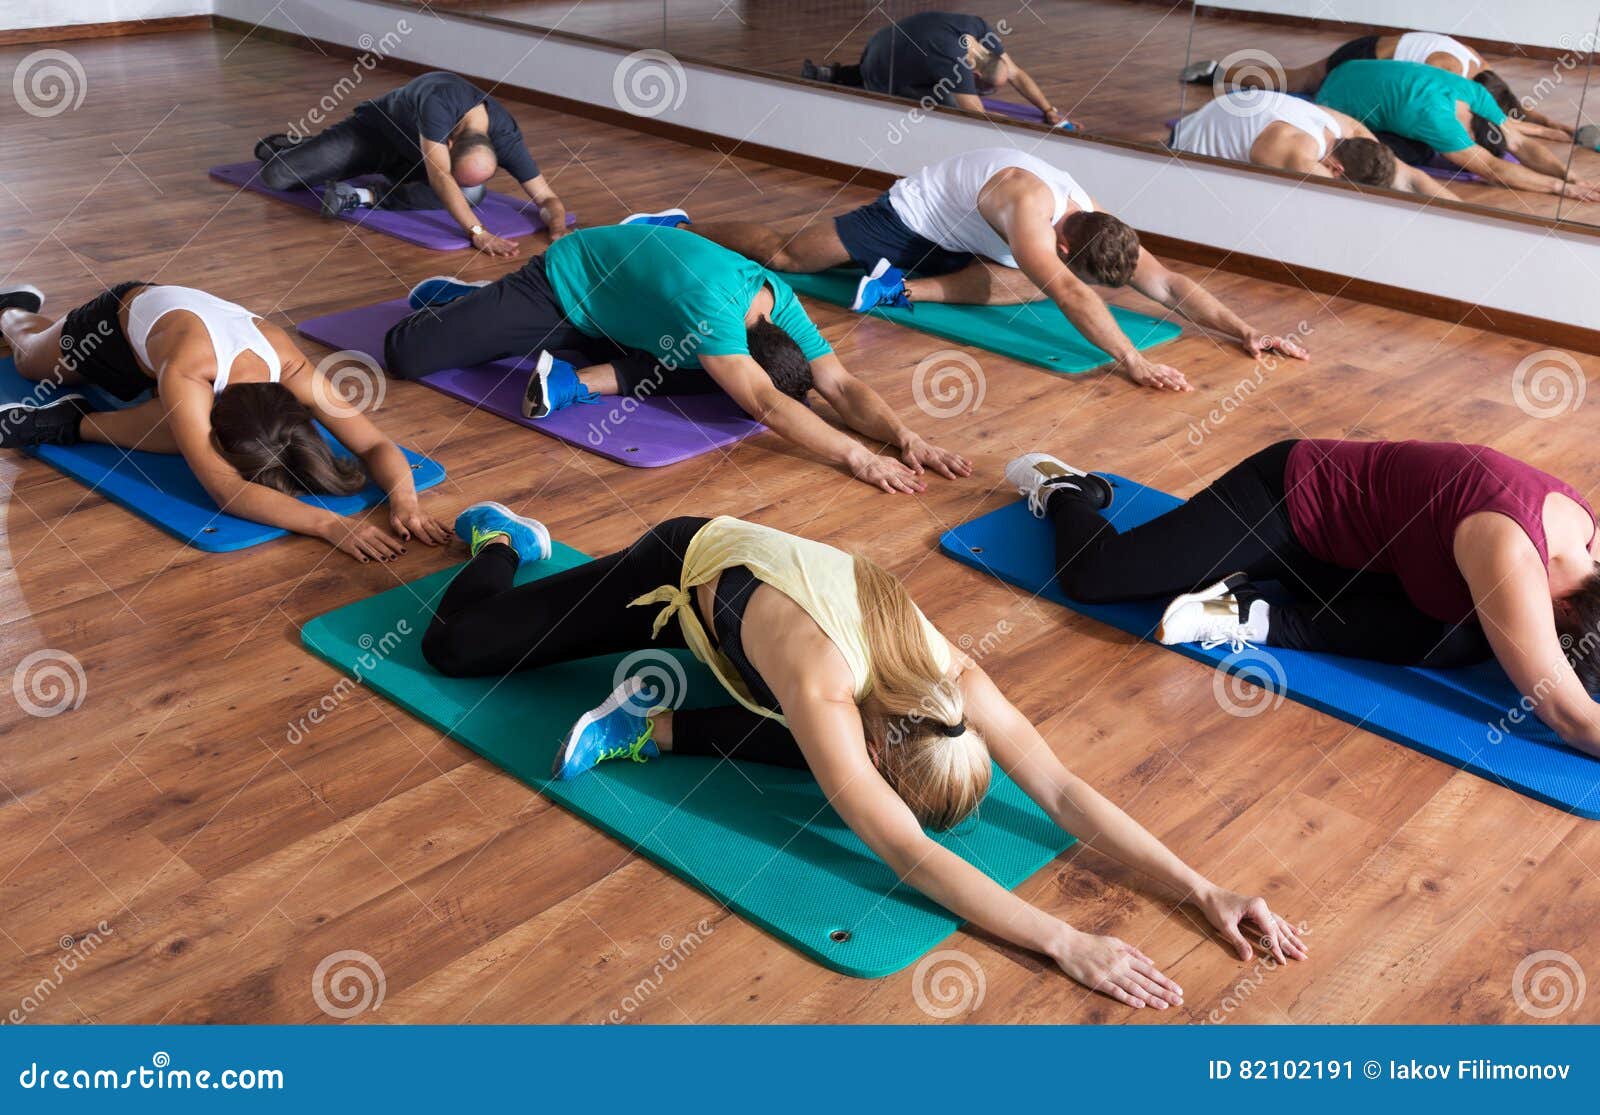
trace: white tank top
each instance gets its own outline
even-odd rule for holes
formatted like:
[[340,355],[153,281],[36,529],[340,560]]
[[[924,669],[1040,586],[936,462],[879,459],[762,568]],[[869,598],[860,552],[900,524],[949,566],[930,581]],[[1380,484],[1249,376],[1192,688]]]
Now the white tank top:
[[1426,64],[1429,58],[1436,54],[1446,54],[1455,58],[1460,66],[1461,76],[1467,76],[1472,66],[1480,61],[1476,53],[1464,44],[1447,35],[1427,32],[1408,32],[1400,36],[1395,49],[1394,60]]
[[215,395],[226,389],[234,360],[247,350],[262,358],[268,369],[270,382],[279,382],[282,366],[277,353],[256,324],[259,316],[244,308],[199,290],[180,286],[159,285],[144,287],[128,305],[128,341],[147,368],[155,369],[146,347],[149,334],[161,318],[173,311],[187,311],[199,318],[211,339],[216,361]]
[[1251,149],[1265,128],[1274,123],[1285,123],[1309,135],[1316,141],[1318,160],[1327,153],[1327,133],[1341,139],[1342,129],[1338,121],[1319,105],[1283,93],[1264,91],[1236,91],[1222,96],[1179,120],[1174,129],[1173,149],[1181,151],[1236,161],[1249,161]]
[[1052,225],[1065,215],[1069,202],[1090,213],[1095,209],[1090,197],[1068,173],[1036,157],[1012,148],[990,148],[971,151],[927,166],[896,182],[889,191],[889,201],[896,214],[913,232],[947,250],[973,253],[1011,268],[1018,266],[1007,242],[978,211],[979,192],[998,172],[1017,167],[1041,179],[1054,194]]

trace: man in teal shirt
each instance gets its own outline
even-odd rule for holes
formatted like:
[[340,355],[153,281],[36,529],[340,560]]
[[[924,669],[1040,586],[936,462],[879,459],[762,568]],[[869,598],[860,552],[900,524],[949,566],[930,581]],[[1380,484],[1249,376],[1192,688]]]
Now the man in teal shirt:
[[[892,492],[921,492],[926,469],[952,479],[971,475],[971,464],[959,455],[934,446],[904,424],[876,392],[845,369],[784,280],[752,261],[685,230],[630,224],[581,230],[556,241],[546,253],[493,283],[467,283],[445,276],[423,281],[410,294],[414,313],[390,329],[384,344],[389,374],[412,379],[446,368],[472,366],[511,356],[536,359],[524,396],[523,413],[532,419],[607,395],[652,396],[724,390],[754,419],[875,487]],[[878,455],[813,412],[803,401],[812,388],[829,403],[848,430],[897,447],[900,459]]]
[[[1381,136],[1385,133],[1423,146],[1426,150],[1402,153],[1410,163],[1427,163],[1435,152],[1452,164],[1500,186],[1560,195],[1564,192],[1579,200],[1600,200],[1600,189],[1571,175],[1553,151],[1532,139],[1522,122],[1508,116],[1483,85],[1440,68],[1421,63],[1383,59],[1348,61],[1330,70],[1317,93],[1316,102],[1354,117]],[[1519,161],[1503,158],[1508,152]]]

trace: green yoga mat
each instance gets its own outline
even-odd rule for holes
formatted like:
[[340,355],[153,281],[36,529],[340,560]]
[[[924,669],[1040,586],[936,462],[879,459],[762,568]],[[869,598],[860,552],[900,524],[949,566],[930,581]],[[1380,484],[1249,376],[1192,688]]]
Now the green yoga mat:
[[[1043,300],[1021,305],[993,306],[938,303],[920,303],[913,308],[877,308],[869,313],[935,336],[980,348],[1060,373],[1079,374],[1107,364],[1110,356],[1084,338],[1051,301]],[[784,273],[780,276],[799,293],[843,306],[851,305],[862,271],[851,269],[840,269],[819,273]],[[1138,349],[1143,350],[1179,337],[1182,329],[1175,324],[1114,306],[1108,307],[1119,326]]]
[[[609,694],[622,655],[600,657],[501,678],[451,679],[428,668],[419,646],[434,604],[457,570],[451,568],[331,612],[304,625],[301,639],[312,652],[827,967],[855,977],[881,977],[911,964],[959,927],[959,919],[904,885],[838,818],[807,771],[672,755],[642,764],[614,761],[570,782],[551,782],[548,775],[557,744],[577,717]],[[977,819],[936,838],[1008,888],[1016,886],[1073,843],[999,769]],[[688,678],[686,708],[725,704],[728,698],[708,670],[684,651],[653,652],[645,664],[662,665],[660,654],[672,654]],[[522,567],[518,582],[548,575],[589,559],[559,542],[551,559]],[[595,856],[616,855],[596,842]]]

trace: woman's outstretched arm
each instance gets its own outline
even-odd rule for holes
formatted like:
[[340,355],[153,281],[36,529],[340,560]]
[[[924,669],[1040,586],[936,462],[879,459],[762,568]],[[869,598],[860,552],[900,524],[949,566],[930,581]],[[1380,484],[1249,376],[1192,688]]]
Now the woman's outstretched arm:
[[[1272,912],[1263,898],[1246,896],[1213,883],[1184,862],[1150,832],[1065,767],[1026,716],[1009,702],[980,667],[968,664],[957,679],[966,703],[968,723],[984,736],[995,761],[1058,825],[1093,847],[1163,883],[1196,906],[1245,961],[1254,953],[1244,931],[1247,923],[1253,923],[1265,948],[1280,964],[1286,958],[1303,959],[1308,955],[1293,925]],[[951,648],[958,662],[962,656]]]

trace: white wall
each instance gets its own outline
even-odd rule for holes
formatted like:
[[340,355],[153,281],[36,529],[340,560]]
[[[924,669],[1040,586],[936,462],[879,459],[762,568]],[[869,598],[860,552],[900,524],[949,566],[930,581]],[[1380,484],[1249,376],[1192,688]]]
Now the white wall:
[[1201,4],[1212,7],[1439,32],[1499,41],[1565,49],[1590,50],[1600,8],[1598,0],[1535,0],[1519,3],[1508,0],[1286,0],[1198,0]]
[[[1208,245],[1538,317],[1600,329],[1600,238],[1334,189],[1295,187],[1254,171],[1184,162],[1169,156],[1006,129],[1016,144],[1071,170],[1098,199],[1138,228]],[[460,19],[418,15],[361,0],[215,0],[217,13],[352,46],[393,39],[392,55],[438,68],[453,69],[596,104],[619,107],[618,90],[628,92],[630,76],[640,79],[635,96],[648,101],[650,66],[667,81],[653,87],[666,93],[650,110],[660,120],[844,163],[906,173],[932,160],[1001,141],[1000,132],[989,123],[939,113],[913,124],[896,104],[691,66],[677,70],[627,51],[496,29]],[[393,34],[403,20],[413,33]]]
[[212,0],[0,0],[0,30],[8,30],[77,24],[124,22],[173,17],[210,14],[213,8]]

